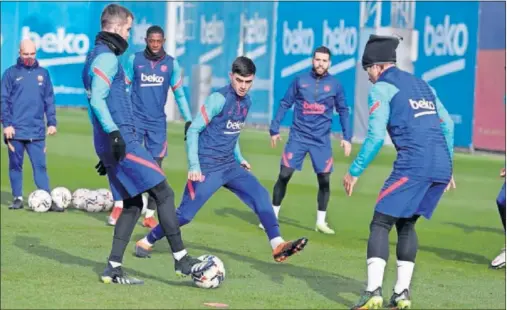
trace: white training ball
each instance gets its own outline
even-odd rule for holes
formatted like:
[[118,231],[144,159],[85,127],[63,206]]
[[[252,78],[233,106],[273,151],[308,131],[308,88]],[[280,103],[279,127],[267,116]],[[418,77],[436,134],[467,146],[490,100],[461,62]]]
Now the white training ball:
[[110,190],[103,188],[97,190],[97,193],[102,196],[103,200],[102,212],[103,211],[108,212],[112,209],[114,205],[114,201],[113,196]]
[[198,287],[207,289],[218,288],[225,279],[226,274],[223,262],[217,257],[213,255],[206,254],[197,258],[202,261],[209,260],[213,260],[214,263],[212,267],[197,276],[196,275],[192,276],[193,281]]
[[43,190],[38,189],[31,193],[28,198],[28,202],[29,208],[36,212],[46,212],[51,208],[52,202],[51,195],[47,192]]
[[87,197],[90,191],[89,189],[82,188],[75,190],[72,196],[72,205],[77,209],[85,210]]
[[56,205],[57,207],[64,208],[68,208],[72,201],[72,194],[69,189],[68,189],[64,187],[55,187],[51,192],[51,196],[52,200]]
[[104,204],[104,197],[98,192],[94,190],[93,190],[88,193],[88,194],[86,198],[86,205],[85,210],[88,212],[101,212],[103,208]]

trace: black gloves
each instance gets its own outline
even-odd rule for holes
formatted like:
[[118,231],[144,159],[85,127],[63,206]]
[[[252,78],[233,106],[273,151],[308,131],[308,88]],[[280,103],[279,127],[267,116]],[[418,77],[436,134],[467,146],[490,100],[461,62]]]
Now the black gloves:
[[126,153],[126,145],[119,131],[117,130],[118,131],[114,131],[109,134],[111,150],[113,157],[116,161],[120,161],[121,160],[125,157]]
[[187,138],[187,132],[192,123],[191,121],[187,121],[185,124],[184,135],[185,137],[184,139],[186,142]]
[[103,161],[99,161],[95,167],[97,171],[97,173],[101,176],[107,175],[106,174],[106,169],[102,162]]

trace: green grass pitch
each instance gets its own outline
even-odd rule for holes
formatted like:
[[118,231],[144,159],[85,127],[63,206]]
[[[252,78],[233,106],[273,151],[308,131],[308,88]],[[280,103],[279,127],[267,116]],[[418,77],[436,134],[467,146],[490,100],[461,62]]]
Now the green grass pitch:
[[[205,290],[194,287],[190,280],[177,278],[166,240],[158,243],[151,259],[137,259],[132,254],[134,242],[146,233],[147,229],[137,225],[125,256],[124,265],[128,272],[146,281],[145,285],[133,287],[101,284],[98,278],[104,267],[111,244],[113,228],[105,224],[107,213],[92,214],[70,209],[63,214],[47,213],[38,214],[26,210],[14,211],[6,209],[11,200],[8,172],[7,148],[1,144],[1,308],[207,308],[202,304],[211,302],[228,304],[230,308],[300,308],[320,308],[325,309],[348,308],[357,301],[366,279],[366,242],[375,199],[392,166],[395,150],[386,146],[359,181],[352,197],[345,197],[340,180],[361,146],[355,144],[353,156],[345,158],[336,140],[334,144],[335,171],[332,177],[332,191],[327,220],[337,233],[334,237],[313,232],[316,213],[317,182],[308,157],[302,170],[293,177],[281,210],[280,226],[285,239],[308,236],[310,241],[305,251],[281,265],[273,261],[267,238],[257,226],[256,216],[231,193],[223,188],[208,202],[192,223],[181,230],[191,255],[215,254],[224,261],[227,273],[225,282],[217,290]],[[504,164],[504,157],[456,154],[455,165],[456,190],[445,195],[431,221],[421,220],[417,226],[420,246],[412,286],[414,308],[505,309],[505,270],[491,270],[487,266],[505,245],[505,237],[494,201],[503,181],[497,174]],[[97,161],[92,145],[91,130],[85,111],[59,109],[59,134],[47,140],[48,168],[52,187],[64,186],[70,189],[107,187],[106,178],[98,176],[93,168]],[[282,148],[271,149],[266,131],[244,130],[241,137],[242,153],[253,166],[253,172],[271,192],[277,175]],[[168,130],[169,158],[165,159],[163,167],[179,201],[185,184],[187,167],[182,124],[170,124]],[[389,298],[396,279],[395,230],[391,234],[391,251],[384,282],[384,299]],[[25,155],[24,186],[25,198],[34,188],[30,163]]]

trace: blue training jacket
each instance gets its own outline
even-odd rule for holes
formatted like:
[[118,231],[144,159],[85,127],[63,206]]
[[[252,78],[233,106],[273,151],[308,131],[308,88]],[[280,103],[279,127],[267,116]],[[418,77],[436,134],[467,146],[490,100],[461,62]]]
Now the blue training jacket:
[[379,79],[370,90],[368,102],[369,110],[368,133],[359,153],[349,169],[349,173],[353,176],[360,176],[379,151],[384,142],[386,131],[388,132],[397,151],[397,157],[394,163],[393,170],[401,175],[414,179],[445,183],[449,182],[452,175],[452,165],[454,137],[454,125],[447,111],[438,98],[434,89],[429,86],[425,81],[395,67],[391,67],[382,73]]
[[186,141],[189,171],[198,171],[205,173],[224,169],[235,163],[241,163],[246,160],[241,155],[239,144],[239,136],[245,122],[251,103],[250,97],[247,95],[243,97],[238,96],[232,86],[228,85],[211,94],[201,107],[188,130]]
[[125,67],[125,72],[127,79],[127,83],[131,83],[131,98],[133,106],[133,113],[136,120],[136,127],[147,130],[157,130],[166,131],[166,115],[164,109],[169,88],[171,87],[175,96],[175,100],[182,117],[186,121],[191,121],[191,115],[188,103],[183,90],[183,79],[182,70],[177,60],[170,56],[166,55],[158,61],[151,61],[144,56],[144,52],[138,52],[128,57],[128,61]]
[[316,145],[326,144],[330,143],[330,139],[333,111],[334,109],[339,114],[344,140],[351,141],[351,131],[349,119],[349,110],[346,104],[344,90],[338,80],[328,73],[322,76],[316,75],[313,70],[297,76],[289,87],[284,97],[281,101],[277,113],[271,123],[270,130],[271,136],[279,134],[279,130],[280,124],[287,110],[294,106],[293,123],[290,132],[290,139],[304,143]]
[[122,137],[128,145],[131,141],[136,141],[135,134],[134,120],[131,101],[128,96],[126,77],[118,58],[107,45],[99,42],[88,53],[82,73],[83,84],[88,94],[89,104],[89,113],[93,127],[94,139],[94,143],[97,155],[103,159],[110,152],[110,148],[108,134],[119,129]]
[[[57,126],[53,87],[48,71],[44,68],[40,67],[37,59],[33,65],[29,67],[24,64],[21,58],[18,58],[16,65],[12,66],[5,71],[2,78],[1,87],[1,119],[3,127],[13,126],[15,131],[14,140],[40,140],[45,139],[46,133],[46,126]],[[44,116],[46,116],[47,122],[45,122]]]

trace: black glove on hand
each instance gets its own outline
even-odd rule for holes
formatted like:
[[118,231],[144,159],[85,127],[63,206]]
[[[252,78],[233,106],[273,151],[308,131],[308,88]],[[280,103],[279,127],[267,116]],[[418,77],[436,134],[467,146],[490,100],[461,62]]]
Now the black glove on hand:
[[103,161],[99,161],[95,167],[99,175],[102,176],[106,175],[106,169],[102,162]]
[[187,139],[187,132],[192,123],[191,121],[187,121],[185,124],[184,134],[185,136],[184,140],[186,141]]
[[126,153],[126,145],[119,131],[118,130],[110,133],[109,135],[111,148],[111,152],[115,160],[118,161],[122,160],[125,157]]

